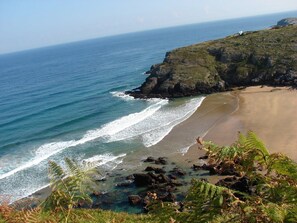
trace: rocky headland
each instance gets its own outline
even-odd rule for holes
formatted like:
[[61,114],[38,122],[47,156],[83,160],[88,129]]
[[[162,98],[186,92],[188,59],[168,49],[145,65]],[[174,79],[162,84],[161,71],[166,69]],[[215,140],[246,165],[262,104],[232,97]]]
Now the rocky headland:
[[287,18],[283,19],[279,21],[278,20],[277,26],[283,27],[284,26],[293,25],[297,25],[297,18]]
[[281,86],[297,87],[297,28],[296,23],[297,19],[290,18],[279,21],[277,26],[270,29],[251,32],[241,32],[225,38],[201,43],[177,49],[166,53],[165,59],[162,63],[154,65],[147,72],[148,76],[143,84],[139,88],[126,92],[137,98],[150,98],[154,97],[171,98],[213,93],[226,91],[238,87],[242,87],[258,85]]

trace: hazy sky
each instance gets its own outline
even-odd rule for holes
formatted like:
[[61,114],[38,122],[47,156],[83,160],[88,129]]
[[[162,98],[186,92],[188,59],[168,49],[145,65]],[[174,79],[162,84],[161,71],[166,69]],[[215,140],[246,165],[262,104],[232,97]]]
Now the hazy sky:
[[206,21],[217,20],[287,11],[297,10],[297,0],[0,0],[0,54],[10,52],[56,44],[130,32],[185,24],[198,23]]

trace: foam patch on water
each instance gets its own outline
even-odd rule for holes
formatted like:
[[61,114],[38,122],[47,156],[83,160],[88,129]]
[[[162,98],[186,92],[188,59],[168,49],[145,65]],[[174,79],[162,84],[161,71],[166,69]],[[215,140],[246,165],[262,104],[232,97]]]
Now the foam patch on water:
[[18,172],[29,168],[37,165],[42,162],[46,160],[50,157],[68,148],[71,148],[76,146],[81,145],[94,140],[105,137],[110,137],[146,119],[151,116],[163,106],[169,102],[166,100],[159,100],[158,102],[151,105],[147,108],[140,112],[131,114],[120,118],[116,120],[104,125],[100,128],[86,132],[81,139],[77,140],[73,140],[47,143],[43,145],[36,149],[35,153],[33,158],[14,169],[0,175],[0,179],[3,179],[13,175]]

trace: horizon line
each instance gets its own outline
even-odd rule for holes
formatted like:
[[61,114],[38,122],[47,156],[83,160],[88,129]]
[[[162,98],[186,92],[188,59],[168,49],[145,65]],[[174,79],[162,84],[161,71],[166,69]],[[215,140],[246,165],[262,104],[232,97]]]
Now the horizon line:
[[38,50],[48,48],[60,46],[62,45],[73,44],[81,42],[89,41],[106,38],[119,36],[133,34],[152,31],[159,30],[174,28],[178,27],[195,25],[202,24],[217,22],[223,21],[234,20],[238,19],[249,18],[265,16],[294,12],[297,12],[297,10],[293,10],[291,11],[276,12],[274,13],[262,14],[249,16],[237,17],[214,20],[205,21],[185,24],[168,26],[155,28],[140,30],[134,31],[115,34],[99,36],[97,37],[93,37],[85,39],[75,40],[73,41],[60,43],[41,46],[30,48],[13,51],[10,51],[2,53],[0,51],[0,56],[25,52],[30,51]]

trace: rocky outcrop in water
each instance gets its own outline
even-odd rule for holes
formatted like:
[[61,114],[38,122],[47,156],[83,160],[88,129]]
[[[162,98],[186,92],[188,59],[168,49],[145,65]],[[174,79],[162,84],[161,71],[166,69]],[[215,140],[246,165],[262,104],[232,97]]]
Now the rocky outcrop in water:
[[[147,73],[149,75],[141,87],[127,93],[137,98],[165,97],[168,98],[206,94],[225,91],[237,87],[256,85],[285,86],[297,87],[297,26],[288,26],[253,32],[247,32],[230,36],[222,39],[206,42],[177,49],[167,53],[163,62],[159,64],[153,65]],[[287,23],[294,21],[291,19]]]

